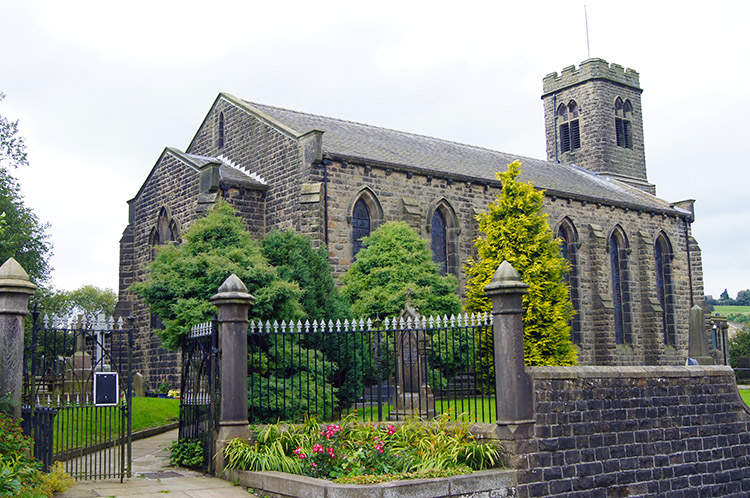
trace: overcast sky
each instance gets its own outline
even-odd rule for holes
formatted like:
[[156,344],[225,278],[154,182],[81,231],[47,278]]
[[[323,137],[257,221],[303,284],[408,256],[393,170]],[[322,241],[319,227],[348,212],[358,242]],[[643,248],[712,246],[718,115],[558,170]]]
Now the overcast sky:
[[[186,148],[217,94],[222,90],[251,101],[402,130],[544,159],[545,153],[541,78],[588,58],[584,1],[417,1],[196,2],[4,1],[0,1],[0,90],[8,96],[0,105],[0,114],[17,120],[28,145],[30,166],[17,171],[26,203],[50,228],[54,248],[52,284],[66,290],[89,284],[117,289],[119,239],[127,223],[127,201],[135,195],[164,147]],[[641,1],[616,2],[586,0],[591,55],[637,70],[641,77],[648,179],[657,186],[657,195],[669,201],[696,199],[696,217],[692,232],[702,247],[706,292],[717,297],[726,287],[733,298],[739,290],[750,288],[750,180],[745,125],[750,114],[748,21],[750,12],[747,2]]]

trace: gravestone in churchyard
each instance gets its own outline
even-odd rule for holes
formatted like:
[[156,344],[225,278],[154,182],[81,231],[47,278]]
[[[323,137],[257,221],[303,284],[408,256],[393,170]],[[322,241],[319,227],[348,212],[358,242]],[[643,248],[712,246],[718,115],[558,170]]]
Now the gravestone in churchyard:
[[65,372],[65,376],[63,392],[67,395],[80,397],[78,399],[88,399],[92,391],[92,375],[93,369],[91,356],[86,350],[85,332],[82,330],[78,330],[76,340],[76,350],[72,356],[67,359],[69,367]]
[[689,332],[689,348],[688,357],[692,358],[702,365],[710,365],[714,364],[714,360],[710,353],[706,338],[704,316],[704,312],[700,306],[696,305],[690,309]]
[[408,416],[418,416],[424,418],[431,418],[437,415],[434,402],[434,396],[428,382],[428,361],[430,349],[429,337],[420,327],[420,317],[409,299],[400,318],[406,324],[411,323],[412,327],[406,327],[395,332],[396,350],[396,391],[394,397],[394,409],[389,413],[388,420],[395,420],[402,419]]
[[144,380],[143,375],[139,372],[136,372],[133,376],[133,395],[137,397],[145,397]]

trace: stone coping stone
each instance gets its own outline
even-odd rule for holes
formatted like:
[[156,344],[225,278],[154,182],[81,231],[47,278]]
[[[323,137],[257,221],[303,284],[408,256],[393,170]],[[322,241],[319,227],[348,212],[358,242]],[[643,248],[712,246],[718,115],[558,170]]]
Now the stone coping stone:
[[597,366],[553,367],[527,367],[527,370],[535,380],[558,379],[599,378],[655,378],[680,377],[733,376],[733,369],[728,366],[718,366],[697,365],[693,366],[627,366],[613,367]]
[[516,496],[517,477],[516,471],[503,469],[492,469],[468,474],[432,479],[420,479],[393,481],[375,484],[338,484],[326,480],[272,471],[264,472],[255,472],[235,470],[226,470],[223,476],[225,479],[273,497],[294,498],[431,498],[454,497],[493,497]]

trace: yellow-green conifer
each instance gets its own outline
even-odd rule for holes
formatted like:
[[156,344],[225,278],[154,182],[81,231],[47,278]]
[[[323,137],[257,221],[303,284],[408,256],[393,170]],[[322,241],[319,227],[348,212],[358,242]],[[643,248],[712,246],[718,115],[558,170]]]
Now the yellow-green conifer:
[[[503,260],[509,261],[519,274],[523,282],[529,285],[528,293],[523,297],[524,352],[526,365],[571,365],[576,363],[576,353],[570,339],[570,320],[574,312],[570,299],[568,287],[564,279],[570,265],[561,253],[559,241],[554,238],[543,209],[543,192],[536,189],[530,184],[517,181],[522,165],[517,161],[508,165],[508,171],[497,174],[502,184],[501,192],[485,212],[478,215],[479,228],[483,235],[476,239],[477,259],[470,259],[466,267],[468,278],[465,307],[468,312],[491,311],[491,303],[484,293],[484,287],[489,284],[494,273]],[[494,368],[489,361],[482,368]]]

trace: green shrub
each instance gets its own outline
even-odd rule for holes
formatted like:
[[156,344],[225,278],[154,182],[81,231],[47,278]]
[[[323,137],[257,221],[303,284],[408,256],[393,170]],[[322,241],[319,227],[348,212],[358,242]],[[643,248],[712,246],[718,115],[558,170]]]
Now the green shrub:
[[14,496],[18,498],[29,498],[52,497],[55,492],[63,491],[74,483],[73,478],[64,471],[62,463],[58,462],[48,474],[41,471],[41,462],[26,456],[31,447],[31,440],[23,434],[19,425],[10,417],[0,414],[0,496]]
[[169,459],[170,463],[177,466],[193,468],[201,467],[204,463],[204,449],[202,441],[195,439],[184,439],[173,442],[169,449],[170,453]]

